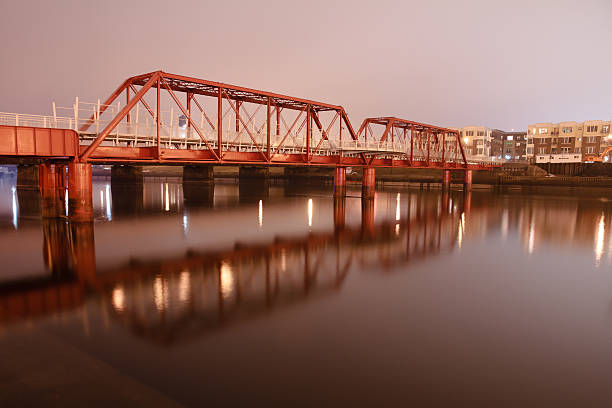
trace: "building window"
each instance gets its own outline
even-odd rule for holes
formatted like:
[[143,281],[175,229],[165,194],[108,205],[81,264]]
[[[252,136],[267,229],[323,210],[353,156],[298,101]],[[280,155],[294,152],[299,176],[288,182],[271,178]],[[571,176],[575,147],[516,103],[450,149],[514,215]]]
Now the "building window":
[[511,135],[509,135],[508,137],[507,135],[507,140],[511,141],[515,138]]
[[533,147],[528,147],[526,150],[526,154],[531,155],[533,154]]
[[477,151],[478,153],[476,154],[481,155],[483,154],[483,150],[482,148],[478,148]]
[[576,153],[581,153],[581,147],[576,147],[574,151]]
[[572,148],[566,147],[562,147],[561,149],[561,153],[564,154],[569,154],[571,149]]
[[479,145],[483,145],[483,140],[476,140],[476,144]]
[[560,143],[562,143],[566,144],[571,143],[571,139],[569,137],[565,137],[560,139]]
[[597,132],[598,128],[598,126],[596,125],[588,125],[586,128],[586,132]]
[[589,147],[586,147],[586,152],[587,154],[591,154],[595,153],[595,147],[591,146],[587,146]]
[[602,133],[608,133],[609,131],[609,125],[603,125],[602,128]]
[[563,127],[562,129],[562,133],[572,133],[572,127]]
[[484,136],[484,131],[477,131],[477,136],[481,137]]
[[586,137],[585,140],[586,143],[597,143],[599,138],[595,136],[589,136],[591,137]]
[[546,154],[547,152],[547,148],[545,147],[539,147],[538,150],[538,154]]
[[548,129],[546,128],[539,128],[539,134],[546,134],[548,133]]
[[527,140],[527,144],[533,144],[533,138],[528,138]]
[[472,131],[466,131],[465,134],[467,136],[473,136],[474,132]]

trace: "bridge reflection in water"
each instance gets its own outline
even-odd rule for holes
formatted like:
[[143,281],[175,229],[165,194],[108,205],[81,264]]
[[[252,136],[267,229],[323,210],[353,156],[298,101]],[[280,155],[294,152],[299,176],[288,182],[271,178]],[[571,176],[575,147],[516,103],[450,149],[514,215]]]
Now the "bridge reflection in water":
[[[376,219],[377,200],[361,199],[361,219],[359,223],[347,222],[347,197],[333,198],[333,225],[326,231],[314,231],[285,237],[277,235],[271,240],[250,244],[236,242],[227,249],[191,248],[181,255],[146,261],[128,261],[117,267],[100,267],[96,262],[94,222],[70,222],[57,218],[43,218],[43,254],[48,272],[46,276],[0,284],[0,321],[2,325],[36,318],[82,307],[87,299],[100,299],[104,313],[136,335],[168,345],[315,298],[331,295],[341,290],[349,274],[358,270],[392,272],[419,260],[452,250],[461,240],[465,213],[471,210],[471,192],[448,191],[431,193],[438,199],[432,199],[421,192],[391,194],[387,205],[395,205],[381,221]],[[312,198],[307,201],[309,227],[312,225]],[[258,217],[262,217],[261,200]]]

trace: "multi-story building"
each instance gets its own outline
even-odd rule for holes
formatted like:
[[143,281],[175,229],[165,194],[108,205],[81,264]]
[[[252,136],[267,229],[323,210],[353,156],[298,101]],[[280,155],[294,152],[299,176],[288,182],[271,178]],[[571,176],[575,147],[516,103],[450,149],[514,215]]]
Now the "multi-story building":
[[493,129],[492,132],[492,138],[497,145],[498,143],[500,147],[496,147],[492,154],[493,157],[510,161],[523,161],[527,160],[526,152],[527,142],[527,132],[516,132],[514,131],[508,132],[497,129]]
[[488,128],[480,126],[474,126],[470,127],[465,127],[461,128],[461,137],[466,155],[476,158],[487,158],[491,157],[491,139],[492,131]]
[[569,161],[583,161],[593,156],[599,156],[608,146],[612,146],[612,137],[610,125],[610,121],[593,120],[582,122],[561,122],[557,124],[549,123],[539,123],[528,126],[527,155],[537,161],[555,160],[555,156],[560,155],[561,159],[567,156]]

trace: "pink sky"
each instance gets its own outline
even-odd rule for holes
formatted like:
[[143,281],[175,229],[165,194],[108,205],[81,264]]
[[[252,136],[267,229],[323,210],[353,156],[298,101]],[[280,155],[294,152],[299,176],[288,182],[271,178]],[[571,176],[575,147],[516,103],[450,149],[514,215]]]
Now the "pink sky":
[[108,96],[126,77],[156,69],[343,105],[355,126],[368,116],[390,115],[446,126],[482,125],[505,129],[525,129],[530,122],[612,119],[612,0],[453,1],[255,1],[241,2],[171,1],[23,1],[3,3],[0,9],[1,64],[0,69],[0,112],[49,113],[52,100],[63,106],[71,106],[75,95],[90,101]]

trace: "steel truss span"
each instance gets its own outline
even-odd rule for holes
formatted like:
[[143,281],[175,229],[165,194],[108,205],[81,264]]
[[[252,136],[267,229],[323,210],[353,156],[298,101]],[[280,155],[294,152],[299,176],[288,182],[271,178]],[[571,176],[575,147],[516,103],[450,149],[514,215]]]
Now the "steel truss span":
[[[471,162],[466,159],[458,131],[392,117],[366,119],[356,133],[343,106],[325,103],[157,71],[126,79],[103,103],[86,104],[75,102],[73,117],[60,117],[54,116],[42,118],[43,127],[65,127],[66,123],[78,132],[80,147],[77,160],[86,163],[113,163],[224,164],[298,165],[384,167],[413,167],[477,169],[489,169],[495,165],[485,162]],[[15,125],[25,125],[23,115],[17,115]],[[84,117],[78,113],[84,105],[87,113]]]

